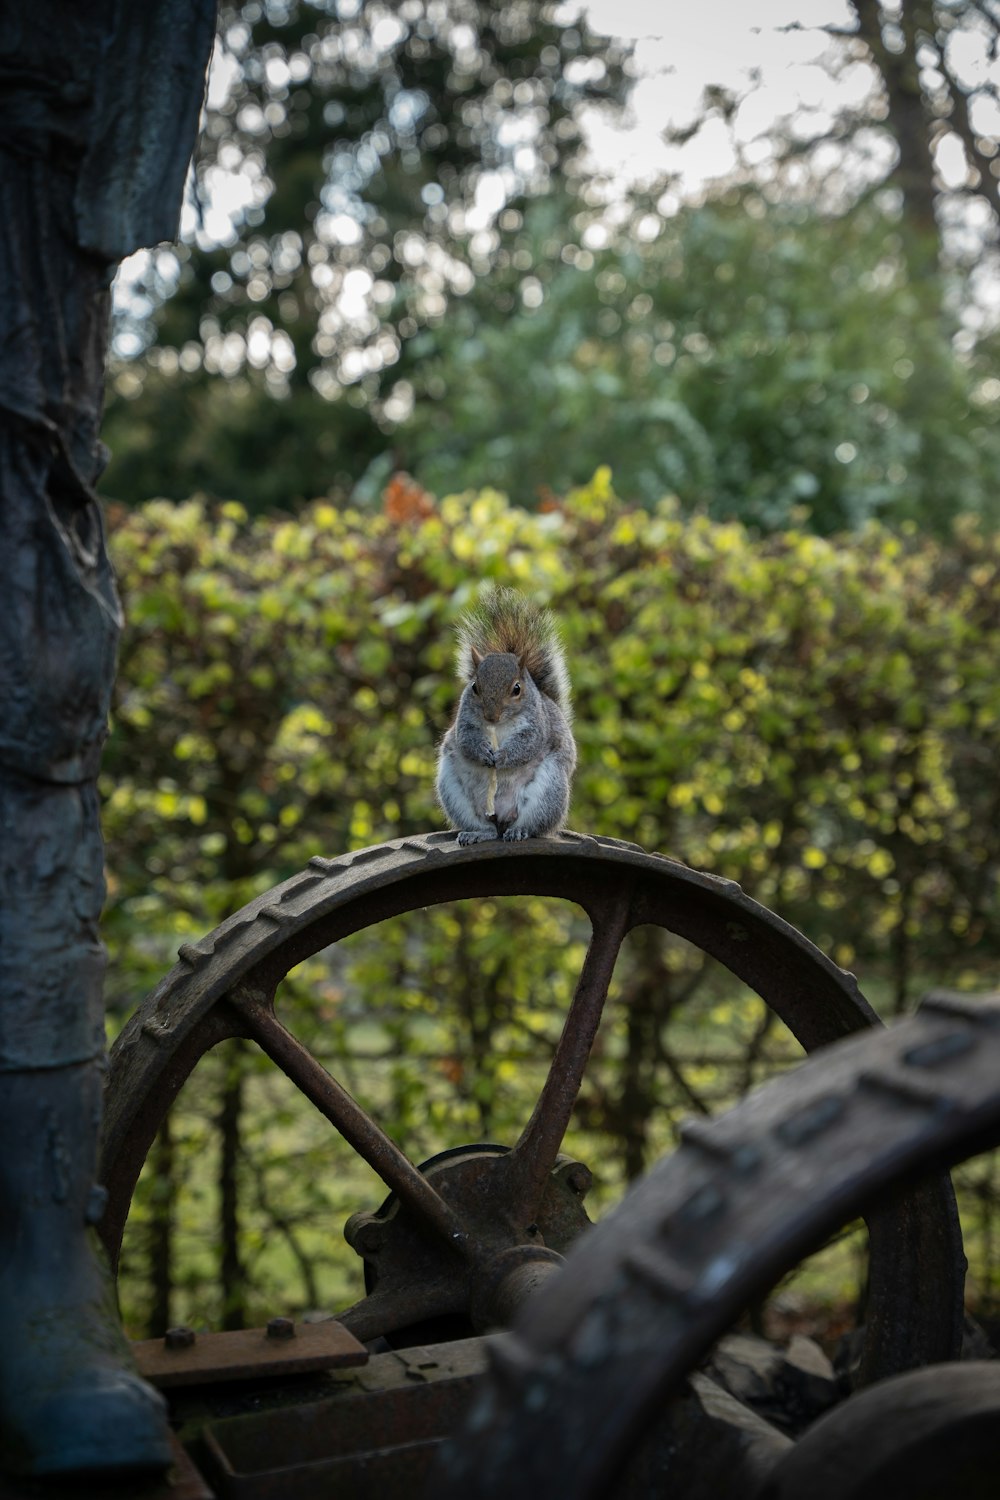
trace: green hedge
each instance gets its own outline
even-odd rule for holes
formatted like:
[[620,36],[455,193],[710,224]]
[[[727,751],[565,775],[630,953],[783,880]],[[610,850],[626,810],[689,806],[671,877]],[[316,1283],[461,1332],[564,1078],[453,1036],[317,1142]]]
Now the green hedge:
[[543,515],[524,512],[491,491],[434,501],[401,478],[390,484],[383,513],[374,517],[315,503],[298,519],[247,519],[238,506],[152,503],[115,521],[111,542],[128,618],[104,782],[112,893],[107,926],[129,974],[128,936],[199,932],[317,852],[332,853],[438,824],[432,791],[435,751],[454,702],[451,625],[481,585],[491,581],[515,585],[550,605],[561,619],[573,677],[580,759],[571,820],[575,827],[635,841],[738,880],[845,962],[863,962],[905,991],[927,978],[974,984],[997,958],[998,756],[1000,749],[1000,543],[968,526],[948,545],[874,527],[839,543],[795,531],[757,542],[739,526],[680,519],[667,502],[651,513],[616,500],[607,471]]

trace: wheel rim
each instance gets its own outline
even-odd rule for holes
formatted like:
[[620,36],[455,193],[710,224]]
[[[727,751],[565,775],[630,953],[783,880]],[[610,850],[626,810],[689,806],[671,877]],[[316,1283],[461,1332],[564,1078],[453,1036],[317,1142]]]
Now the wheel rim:
[[[552,839],[458,847],[452,834],[437,833],[388,843],[333,859],[313,859],[306,870],[251,903],[198,943],[181,946],[180,961],[130,1019],[111,1051],[102,1165],[110,1201],[102,1232],[114,1265],[136,1180],[150,1145],[179,1089],[204,1053],[229,1036],[253,1039],[375,1170],[425,1230],[469,1263],[487,1254],[453,1206],[279,1021],[274,1006],[276,988],[293,966],[342,937],[406,911],[460,898],[524,894],[568,899],[583,908],[592,923],[592,936],[575,994],[538,1103],[504,1164],[504,1203],[524,1226],[535,1220],[551,1177],[603,1009],[617,954],[627,933],[647,923],[666,928],[716,958],[760,995],[808,1051],[879,1022],[854,981],[789,925],[728,882],[619,841],[569,834]],[[872,1298],[878,1309],[865,1353],[870,1379],[953,1354],[960,1333],[963,1263],[953,1194],[947,1181],[936,1181],[870,1216]],[[916,1325],[901,1314],[914,1283],[937,1286]]]

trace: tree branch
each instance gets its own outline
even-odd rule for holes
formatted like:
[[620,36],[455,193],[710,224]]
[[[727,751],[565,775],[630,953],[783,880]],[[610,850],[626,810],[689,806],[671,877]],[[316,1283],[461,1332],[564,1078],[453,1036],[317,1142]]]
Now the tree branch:
[[901,52],[893,52],[885,43],[881,25],[882,15],[878,0],[850,0],[858,20],[858,33],[881,75],[888,104],[887,124],[896,142],[899,155],[894,175],[903,196],[904,212],[912,230],[916,231],[915,242],[908,243],[908,256],[912,273],[919,276],[932,269],[927,251],[931,244],[939,252],[940,243],[935,211],[935,173],[928,128],[929,122],[927,104],[920,83],[917,53],[920,43],[918,18],[908,6],[903,7],[899,24],[905,45]]
[[943,48],[938,47],[937,65],[947,85],[952,109],[949,124],[962,143],[968,165],[977,172],[980,180],[978,192],[990,205],[1000,220],[1000,183],[991,170],[991,159],[980,148],[977,135],[971,122],[968,97],[949,66]]

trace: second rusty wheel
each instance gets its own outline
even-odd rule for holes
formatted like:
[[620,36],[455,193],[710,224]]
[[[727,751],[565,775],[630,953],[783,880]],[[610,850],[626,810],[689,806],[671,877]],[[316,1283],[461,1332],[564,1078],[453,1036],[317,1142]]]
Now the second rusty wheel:
[[[554,1487],[577,1500],[611,1500],[627,1459],[717,1339],[745,1307],[830,1233],[879,1199],[892,1201],[919,1176],[994,1147],[1000,1142],[1000,995],[981,1000],[944,993],[929,997],[920,1013],[886,1030],[848,1039],[756,1090],[718,1120],[696,1123],[677,1150],[636,1183],[616,1209],[572,1249],[565,1274],[545,1288],[493,1347],[493,1373],[468,1413],[464,1430],[444,1455],[432,1495],[450,1500],[475,1492],[479,1500],[505,1500],[510,1493],[544,1494]],[[809,1450],[822,1465],[831,1455],[817,1423],[817,1436],[800,1458],[794,1451],[774,1467],[775,1497],[855,1492],[808,1483]],[[894,1381],[885,1381],[854,1409],[879,1415],[892,1404]],[[851,1472],[865,1498],[897,1489],[869,1489],[865,1455],[856,1455]],[[937,1291],[931,1283],[901,1316],[917,1324]],[[852,1417],[832,1413],[833,1447],[846,1441]],[[991,1454],[990,1481],[995,1487],[996,1434],[990,1429],[978,1455]],[[909,1456],[919,1463],[919,1434],[908,1431]],[[987,1422],[997,1406],[996,1383],[984,1401]],[[942,1433],[955,1415],[955,1407],[937,1412]],[[929,1433],[935,1414],[929,1407],[923,1424]],[[854,1435],[864,1443],[863,1423]]]

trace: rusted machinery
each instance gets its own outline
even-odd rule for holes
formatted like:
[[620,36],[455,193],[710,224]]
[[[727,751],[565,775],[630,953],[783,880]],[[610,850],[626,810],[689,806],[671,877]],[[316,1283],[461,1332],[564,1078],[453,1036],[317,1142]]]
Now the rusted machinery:
[[[103,1234],[115,1261],[134,1184],[150,1145],[176,1094],[202,1055],[231,1036],[252,1038],[381,1176],[390,1195],[380,1209],[353,1214],[346,1233],[365,1263],[367,1295],[328,1323],[206,1336],[141,1351],[147,1371],[167,1388],[189,1447],[185,1472],[163,1496],[298,1500],[426,1492],[434,1497],[525,1494],[718,1496],[796,1494],[793,1461],[808,1464],[812,1431],[796,1446],[733,1413],[693,1371],[741,1310],[838,1226],[865,1211],[871,1243],[869,1315],[860,1375],[863,1384],[956,1359],[961,1346],[964,1258],[947,1165],[1000,1138],[1000,1005],[939,996],[916,1018],[884,1032],[851,977],[735,885],[618,841],[581,836],[459,848],[451,834],[431,834],[311,863],[307,869],[243,909],[201,942],[181,947],[179,963],[128,1023],[111,1055],[103,1176],[111,1196]],[[457,1146],[418,1169],[281,1024],[280,983],[295,964],[355,931],[403,912],[458,898],[516,894],[560,897],[577,903],[590,917],[593,935],[553,1063],[531,1118],[512,1147]],[[640,924],[657,924],[698,945],[758,992],[809,1052],[862,1032],[765,1087],[717,1120],[690,1124],[678,1152],[649,1173],[602,1224],[591,1229],[583,1205],[590,1172],[560,1152],[623,937]],[[982,1469],[984,1440],[971,1433],[973,1399],[948,1381],[973,1367],[955,1366],[934,1387],[947,1390],[947,1427]],[[927,1475],[889,1402],[896,1459]],[[468,1335],[436,1344],[414,1344],[411,1331],[431,1327]],[[1000,1385],[984,1378],[979,1406],[994,1416]],[[848,1478],[837,1493],[862,1499],[869,1472]],[[389,1336],[397,1348],[370,1354],[363,1345]],[[830,1448],[811,1462],[827,1469]]]

